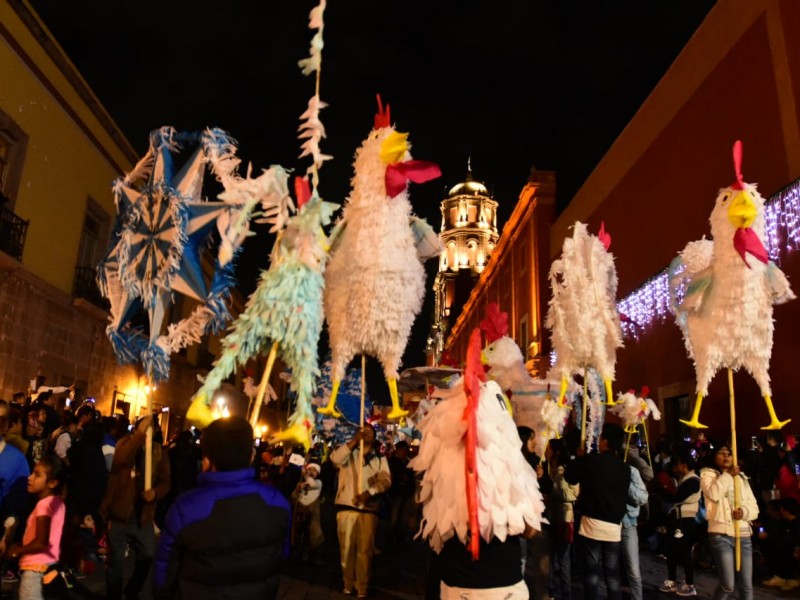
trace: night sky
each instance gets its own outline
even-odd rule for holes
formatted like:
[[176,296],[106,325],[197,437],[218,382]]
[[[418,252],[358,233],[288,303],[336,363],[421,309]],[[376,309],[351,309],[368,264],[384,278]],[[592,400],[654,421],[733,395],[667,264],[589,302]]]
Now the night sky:
[[[559,208],[566,206],[713,6],[713,0],[407,0],[327,0],[320,97],[331,105],[320,114],[328,132],[321,149],[335,158],[322,168],[320,191],[324,199],[341,203],[348,193],[353,153],[372,126],[376,92],[392,105],[392,117],[399,131],[409,131],[413,157],[440,163],[442,179],[411,188],[411,204],[438,229],[441,222],[439,203],[448,188],[464,179],[468,155],[476,178],[484,182],[499,203],[498,224],[509,217],[531,167],[556,171]],[[317,3],[311,0],[210,1],[31,0],[38,13],[137,151],[145,153],[149,131],[165,124],[187,131],[215,125],[229,131],[239,142],[239,155],[259,170],[275,163],[304,172],[308,159],[298,160],[297,121],[314,89],[314,79],[301,75],[296,62],[307,56],[312,31],[307,28],[307,12]],[[272,242],[265,229],[247,243],[238,273],[241,290],[247,294],[254,288],[258,270],[268,266],[267,255]],[[424,363],[423,347],[430,323],[430,291],[404,360],[406,367]],[[428,265],[430,285],[437,266],[433,260]]]

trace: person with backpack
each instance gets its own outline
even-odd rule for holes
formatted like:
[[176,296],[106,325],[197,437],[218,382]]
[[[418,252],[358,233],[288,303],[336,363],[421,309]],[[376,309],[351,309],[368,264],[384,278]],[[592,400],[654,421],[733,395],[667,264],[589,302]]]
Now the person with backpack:
[[[677,487],[674,493],[666,496],[674,504],[668,514],[667,527],[667,556],[668,578],[658,590],[664,592],[675,592],[681,596],[695,596],[693,561],[691,551],[696,538],[698,525],[697,520],[702,494],[700,486],[700,479],[694,470],[694,460],[689,447],[679,448],[674,458],[673,471],[677,479]],[[677,582],[677,569],[679,565],[684,569],[685,581],[680,586]]]

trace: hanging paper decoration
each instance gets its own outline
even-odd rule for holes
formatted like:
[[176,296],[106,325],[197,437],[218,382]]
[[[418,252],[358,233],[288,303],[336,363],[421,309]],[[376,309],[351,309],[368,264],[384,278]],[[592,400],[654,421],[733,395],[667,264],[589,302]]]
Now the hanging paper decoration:
[[613,403],[611,387],[615,371],[616,349],[622,346],[620,321],[616,306],[617,277],[613,256],[609,251],[611,239],[602,225],[599,236],[590,235],[585,224],[576,221],[572,238],[565,238],[561,257],[552,263],[549,276],[552,292],[546,323],[546,327],[551,330],[553,347],[558,357],[553,371],[560,375],[562,384],[558,399],[563,405],[569,378],[573,375],[583,375],[586,369],[594,368],[602,375],[609,401]]
[[[142,362],[146,374],[156,382],[168,379],[171,353],[198,341],[207,331],[218,331],[229,317],[225,302],[232,284],[233,258],[247,233],[247,223],[257,203],[276,210],[282,200],[273,193],[280,184],[281,173],[265,172],[258,180],[259,195],[247,202],[207,202],[200,195],[207,166],[221,183],[231,185],[244,181],[236,173],[239,161],[235,156],[235,142],[222,130],[210,129],[199,134],[179,133],[169,126],[151,133],[149,150],[130,173],[114,183],[114,194],[118,212],[108,251],[98,269],[98,286],[111,305],[110,323],[107,332],[120,363]],[[164,319],[176,293],[200,302],[197,308],[186,318],[170,325],[164,333]],[[217,250],[211,282],[207,285],[201,265],[201,254],[211,232],[217,226],[224,241]],[[175,173],[173,155],[187,145],[196,145],[195,151],[179,171]],[[132,324],[132,320],[142,310],[147,314],[149,330],[147,334]]]
[[[441,398],[419,425],[423,433],[418,456],[408,465],[422,475],[419,500],[422,505],[423,521],[420,533],[436,552],[440,552],[445,542],[455,537],[470,548],[473,558],[477,558],[479,537],[488,542],[495,537],[504,542],[508,536],[522,534],[528,526],[540,531],[544,506],[535,473],[519,450],[522,444],[515,424],[506,408],[500,387],[494,381],[486,381],[480,363],[480,334],[476,328],[472,336],[464,377],[451,388],[436,391]],[[457,465],[472,465],[462,469]]]
[[325,0],[320,0],[319,4],[311,10],[309,17],[309,28],[316,31],[311,41],[309,56],[298,63],[304,75],[315,74],[316,78],[315,93],[309,100],[306,111],[301,115],[300,139],[304,141],[301,146],[301,158],[308,156],[312,157],[312,164],[307,171],[307,175],[311,177],[312,186],[315,190],[318,185],[318,172],[324,162],[334,157],[321,153],[320,142],[325,137],[325,130],[319,115],[321,110],[328,105],[320,99],[320,82],[323,41]]
[[391,124],[388,105],[385,112],[380,102],[374,128],[356,153],[353,189],[345,205],[342,218],[331,237],[335,238],[330,263],[326,272],[325,311],[333,357],[334,384],[330,405],[319,410],[324,414],[339,416],[335,404],[339,384],[345,367],[357,353],[374,355],[381,361],[389,387],[393,407],[388,416],[394,419],[403,417],[408,413],[400,408],[397,387],[398,368],[415,318],[420,311],[425,290],[425,272],[416,251],[406,179],[400,187],[392,172],[401,170],[412,181],[428,180],[439,175],[438,166],[411,159],[406,134],[398,133]]
[[[704,239],[689,243],[671,267],[670,280],[677,323],[681,328],[689,355],[694,361],[697,382],[695,407],[691,420],[682,422],[692,427],[706,427],[698,422],[702,399],[708,394],[708,384],[720,368],[738,369],[743,367],[755,378],[767,407],[771,423],[763,429],[779,429],[789,422],[778,420],[773,407],[768,369],[772,351],[774,327],[773,306],[796,298],[784,274],[769,258],[763,244],[765,225],[764,201],[754,185],[743,181],[741,173],[742,145],[737,140],[733,151],[736,182],[720,191],[710,217],[712,240]],[[683,297],[678,299],[679,290]]]

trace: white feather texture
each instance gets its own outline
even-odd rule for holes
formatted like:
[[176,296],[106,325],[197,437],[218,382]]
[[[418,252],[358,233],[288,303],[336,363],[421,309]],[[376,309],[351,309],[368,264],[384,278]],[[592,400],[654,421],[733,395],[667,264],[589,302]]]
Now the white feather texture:
[[536,442],[536,452],[540,457],[544,457],[548,442],[552,439],[561,437],[570,413],[571,409],[569,405],[560,405],[556,400],[550,399],[546,399],[541,409],[542,423],[542,431],[537,433]]
[[586,451],[590,452],[595,442],[599,437],[603,425],[605,420],[605,407],[603,401],[603,392],[601,391],[598,379],[590,372],[587,383],[588,398],[583,400],[589,403],[587,404],[588,412],[588,422],[585,428],[586,432]]
[[[495,536],[504,541],[507,536],[522,534],[527,525],[540,531],[544,506],[535,473],[521,453],[521,442],[514,423],[506,409],[501,390],[495,382],[482,383],[477,412],[478,517],[481,537],[488,542]],[[420,534],[427,539],[434,550],[439,552],[446,541],[454,537],[466,544],[469,530],[466,487],[464,435],[466,431],[464,412],[467,402],[462,380],[450,389],[437,392],[443,399],[431,410],[419,426],[423,436],[418,456],[408,465],[418,472],[424,472],[420,494],[423,512]]]
[[605,380],[614,380],[616,349],[623,345],[616,303],[617,278],[613,255],[605,249],[598,237],[589,233],[585,224],[576,221],[573,236],[565,239],[561,257],[552,263],[549,275],[552,293],[545,326],[551,330],[553,347],[557,354],[557,360],[553,369],[559,376],[567,378],[574,374],[583,375],[586,368],[594,367]]
[[377,357],[382,364],[387,379],[397,378],[399,367],[415,317],[420,311],[425,290],[425,273],[416,251],[414,238],[410,224],[411,208],[407,189],[392,199],[387,196],[385,185],[386,164],[381,160],[380,153],[383,142],[394,131],[394,127],[383,127],[371,132],[356,153],[352,191],[344,206],[342,220],[345,226],[340,231],[325,276],[325,312],[332,351],[332,379],[341,381],[346,366],[357,353],[364,353]]
[[[783,274],[773,263],[765,264],[748,254],[746,263],[738,253],[733,243],[737,228],[729,218],[729,205],[740,192],[729,187],[720,191],[710,218],[713,241],[705,240],[689,243],[680,255],[682,284],[686,285],[684,301],[676,308],[676,318],[683,331],[687,350],[694,361],[697,378],[697,392],[705,396],[708,392],[708,384],[720,368],[738,369],[743,367],[755,378],[763,396],[771,395],[768,367],[773,346],[773,303],[795,298]],[[757,215],[750,226],[761,241],[764,236],[764,200],[753,185],[745,183],[745,192],[754,203]]]

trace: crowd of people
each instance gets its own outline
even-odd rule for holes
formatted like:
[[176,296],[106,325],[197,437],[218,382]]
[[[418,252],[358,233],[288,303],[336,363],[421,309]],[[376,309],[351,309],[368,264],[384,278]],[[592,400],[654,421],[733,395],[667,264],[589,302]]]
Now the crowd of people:
[[[650,458],[632,436],[633,444],[626,448],[626,433],[616,425],[605,424],[596,453],[584,454],[575,431],[549,444],[546,457],[533,455],[533,434],[524,451],[537,471],[541,488],[549,499],[547,513],[550,523],[543,535],[550,538],[549,573],[534,584],[533,597],[570,599],[570,567],[572,557],[583,571],[584,598],[599,598],[599,580],[604,579],[607,598],[620,598],[623,585],[633,600],[643,598],[639,558],[639,543],[666,559],[665,580],[658,590],[686,597],[697,596],[694,577],[696,564],[713,569],[718,581],[714,595],[715,600],[731,597],[737,587],[740,599],[752,598],[754,577],[760,577],[763,585],[788,591],[797,588],[800,563],[800,530],[796,521],[800,496],[799,448],[793,437],[785,438],[778,432],[770,432],[764,446],[755,436],[747,451],[740,454],[740,464],[734,464],[729,443],[714,445],[701,432],[694,441],[687,437],[675,443],[662,437]],[[735,568],[736,544],[740,547],[741,567]]]
[[[70,584],[102,565],[108,599],[137,598],[152,590],[156,598],[275,597],[284,560],[312,566],[322,564],[323,506],[334,507],[343,592],[363,599],[369,596],[374,555],[410,547],[419,528],[418,475],[408,466],[417,447],[404,440],[379,440],[370,424],[339,445],[320,443],[311,449],[267,446],[242,418],[218,419],[202,433],[186,429],[165,442],[156,420],[148,416],[132,424],[123,416],[101,417],[92,404],[58,411],[55,397],[47,393],[23,404],[0,402],[0,507],[4,530],[0,545],[4,581],[19,580],[17,595],[23,600],[64,596]],[[482,542],[486,561],[496,553],[508,585],[524,581],[531,598],[571,599],[574,577],[582,576],[584,597],[618,599],[625,590],[633,600],[643,598],[639,545],[665,558],[663,593],[694,596],[696,567],[713,568],[718,580],[715,599],[726,599],[738,589],[740,599],[752,598],[753,580],[784,591],[799,587],[800,537],[800,446],[777,432],[751,440],[735,465],[729,444],[713,444],[703,436],[674,442],[662,437],[651,453],[615,424],[605,424],[595,452],[586,453],[575,430],[549,443],[544,456],[536,456],[535,433],[521,427],[522,453],[537,476],[545,501],[547,523],[538,534],[521,536],[496,548]],[[453,576],[454,550],[448,545],[441,555],[430,552],[428,563],[429,597],[438,597],[439,583]],[[478,566],[463,573],[473,588],[494,588],[498,577],[483,580]],[[152,482],[146,483],[145,446],[152,426]],[[735,566],[736,544],[741,552],[741,568]]]

